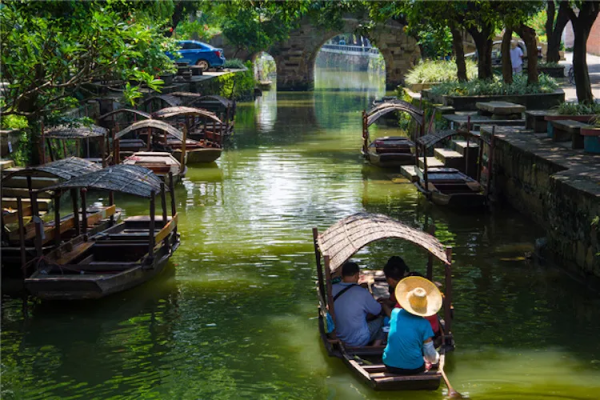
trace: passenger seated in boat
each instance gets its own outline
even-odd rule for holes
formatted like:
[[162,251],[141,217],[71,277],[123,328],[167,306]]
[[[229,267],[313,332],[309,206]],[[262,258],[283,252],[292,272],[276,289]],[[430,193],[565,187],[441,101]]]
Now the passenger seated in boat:
[[396,286],[395,293],[401,308],[396,308],[392,311],[387,345],[383,355],[383,362],[390,373],[401,375],[412,375],[421,373],[425,371],[425,361],[431,364],[436,364],[440,357],[434,347],[433,338],[434,334],[429,323],[424,317],[435,315],[442,306],[442,296],[435,284],[425,278],[413,276],[405,278]]
[[[367,290],[358,285],[359,275],[359,266],[353,262],[346,262],[342,267],[342,282],[332,285],[332,292],[334,301],[336,332],[339,339],[349,346],[365,346],[372,342],[374,346],[381,345],[384,335],[382,330],[383,322],[382,309],[389,308],[378,303]],[[368,321],[368,316],[374,316],[372,320]]]
[[387,282],[389,286],[390,297],[380,299],[381,302],[386,304],[389,306],[390,310],[396,306],[397,302],[395,296],[395,289],[398,283],[408,274],[410,270],[402,258],[398,256],[393,256],[389,258],[389,259],[383,269]]

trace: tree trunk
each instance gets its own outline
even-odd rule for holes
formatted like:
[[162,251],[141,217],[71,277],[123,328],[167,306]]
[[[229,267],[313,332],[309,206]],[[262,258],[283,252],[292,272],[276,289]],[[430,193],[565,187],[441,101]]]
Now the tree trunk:
[[513,30],[506,28],[503,37],[501,46],[502,58],[502,71],[503,79],[505,83],[510,84],[513,82],[512,67],[510,55],[511,44],[512,34]]
[[466,65],[464,55],[464,50],[462,37],[462,33],[456,26],[452,25],[450,29],[452,35],[453,43],[453,47],[455,55],[455,60],[457,67],[457,77],[459,82],[467,82],[468,80]]
[[184,12],[185,6],[185,2],[183,1],[178,1],[180,2],[176,2],[171,20],[171,29],[166,32],[164,36],[170,37],[173,35],[178,24],[182,21],[185,16]]
[[516,31],[525,43],[527,51],[527,69],[528,79],[527,84],[530,85],[537,84],[539,81],[539,75],[537,67],[538,65],[538,54],[537,45],[536,34],[534,29],[522,23]]
[[[564,29],[569,20],[569,17],[566,10],[568,4],[566,0],[561,1],[555,23],[554,18],[554,1],[550,0],[548,3],[548,18],[546,24],[546,31],[548,42],[546,57],[546,62],[554,62],[558,63],[560,60],[560,46]],[[550,15],[550,10],[552,7],[552,18]]]
[[591,103],[594,101],[592,92],[587,63],[587,41],[593,24],[600,11],[600,2],[593,2],[583,2],[579,12],[579,16],[576,16],[572,9],[568,7],[567,12],[572,23],[575,36],[574,40],[573,57],[573,69],[575,78],[577,98],[580,103]]
[[575,23],[573,25],[575,37],[574,39],[573,56],[573,70],[575,78],[577,99],[581,103],[593,103],[593,95],[591,89],[591,84],[588,71],[587,60],[587,40],[590,30],[585,30],[579,23],[577,27]]
[[491,28],[487,26],[482,28],[481,32],[474,28],[469,28],[468,31],[474,39],[477,48],[478,64],[478,79],[487,80],[493,77],[491,54],[493,41],[490,37],[491,33]]

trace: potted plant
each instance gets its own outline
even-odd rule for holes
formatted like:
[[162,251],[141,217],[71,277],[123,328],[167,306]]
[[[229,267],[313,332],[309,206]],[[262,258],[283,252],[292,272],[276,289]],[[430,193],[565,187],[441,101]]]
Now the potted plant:
[[584,151],[590,153],[596,154],[600,154],[600,114],[591,119],[590,125],[580,128],[580,133],[584,138]]

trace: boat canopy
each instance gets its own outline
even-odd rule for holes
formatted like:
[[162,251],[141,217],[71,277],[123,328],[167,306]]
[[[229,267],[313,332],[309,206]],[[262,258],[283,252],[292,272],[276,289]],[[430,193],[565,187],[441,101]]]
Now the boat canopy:
[[148,119],[152,119],[150,114],[140,110],[132,109],[122,108],[110,112],[98,117],[98,121],[100,121],[113,115],[116,115],[122,113],[132,113],[143,117]]
[[161,95],[153,96],[146,99],[140,104],[140,107],[143,107],[156,99],[159,99],[163,101],[170,106],[177,106],[182,104],[182,100],[179,98],[172,95],[167,94],[163,94]]
[[356,213],[339,221],[317,237],[317,241],[321,254],[329,257],[329,268],[332,273],[341,266],[365,245],[382,239],[395,238],[407,240],[423,248],[447,265],[452,264],[447,256],[445,246],[434,236],[413,228],[382,214]]
[[88,126],[81,124],[77,124],[73,125],[60,125],[49,129],[43,132],[44,138],[57,139],[85,139],[105,136],[107,134],[108,130],[102,127],[93,124]]
[[211,119],[216,122],[221,123],[221,120],[213,113],[207,110],[199,108],[180,106],[176,107],[172,107],[164,108],[153,113],[152,116],[155,118],[170,118],[176,116],[182,116],[187,115],[203,117]]
[[396,111],[406,112],[420,125],[424,125],[424,116],[423,111],[419,109],[411,104],[402,100],[391,100],[378,105],[370,110],[367,114],[367,127],[371,125],[383,116],[391,112]]
[[50,175],[66,180],[92,172],[97,171],[102,169],[102,167],[96,163],[88,160],[75,157],[71,157],[64,159],[55,161],[41,165],[30,167],[7,174],[3,179],[8,179],[15,176],[46,176]]
[[215,101],[219,102],[222,106],[227,107],[229,107],[233,105],[233,101],[218,95],[206,95],[201,97],[200,97],[190,102],[190,104],[206,101]]
[[[135,195],[140,197],[151,198],[153,193],[156,194],[160,193],[161,187],[161,180],[149,169],[135,165],[131,165],[119,164],[73,178],[62,183],[45,188],[44,190],[62,190],[76,188],[98,189],[118,192]],[[169,190],[166,186],[164,190]]]
[[426,147],[429,147],[445,139],[455,136],[466,136],[474,138],[483,141],[482,136],[471,131],[465,130],[442,130],[425,135],[417,139],[418,144],[423,145]]
[[202,94],[198,93],[190,92],[173,92],[169,94],[172,96],[174,96],[180,98],[189,98],[193,99],[197,98],[202,97]]
[[119,132],[115,135],[115,139],[118,139],[133,131],[146,128],[153,128],[162,130],[174,136],[179,140],[183,140],[183,132],[179,130],[171,125],[165,122],[157,120],[149,119],[136,122],[132,124],[123,130]]

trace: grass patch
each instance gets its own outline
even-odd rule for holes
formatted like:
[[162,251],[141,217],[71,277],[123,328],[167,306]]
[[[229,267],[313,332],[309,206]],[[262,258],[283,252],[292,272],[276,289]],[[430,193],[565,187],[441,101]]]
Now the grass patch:
[[[445,60],[425,60],[427,61],[422,61],[410,70],[406,77],[406,83],[411,84],[433,83],[442,82],[457,82],[457,68],[454,60],[447,61]],[[466,59],[467,75],[469,79],[473,79],[477,74],[477,65],[474,60]]]
[[[572,116],[581,115],[600,114],[600,103],[585,104],[569,102],[565,102],[554,108],[555,111],[560,115],[574,115]],[[600,118],[596,117],[595,119],[598,121]],[[599,125],[598,122],[595,123]]]
[[229,59],[227,60],[226,60],[223,66],[226,68],[243,69],[244,67],[244,63],[242,60],[238,59]]
[[557,82],[551,77],[544,74],[540,74],[539,79],[539,83],[534,85],[527,85],[527,76],[523,74],[514,75],[512,84],[506,84],[499,76],[495,76],[492,80],[472,80],[464,83],[454,82],[443,83],[435,86],[431,89],[431,93],[435,95],[469,96],[488,95],[515,95],[532,94],[553,93],[558,87]]

